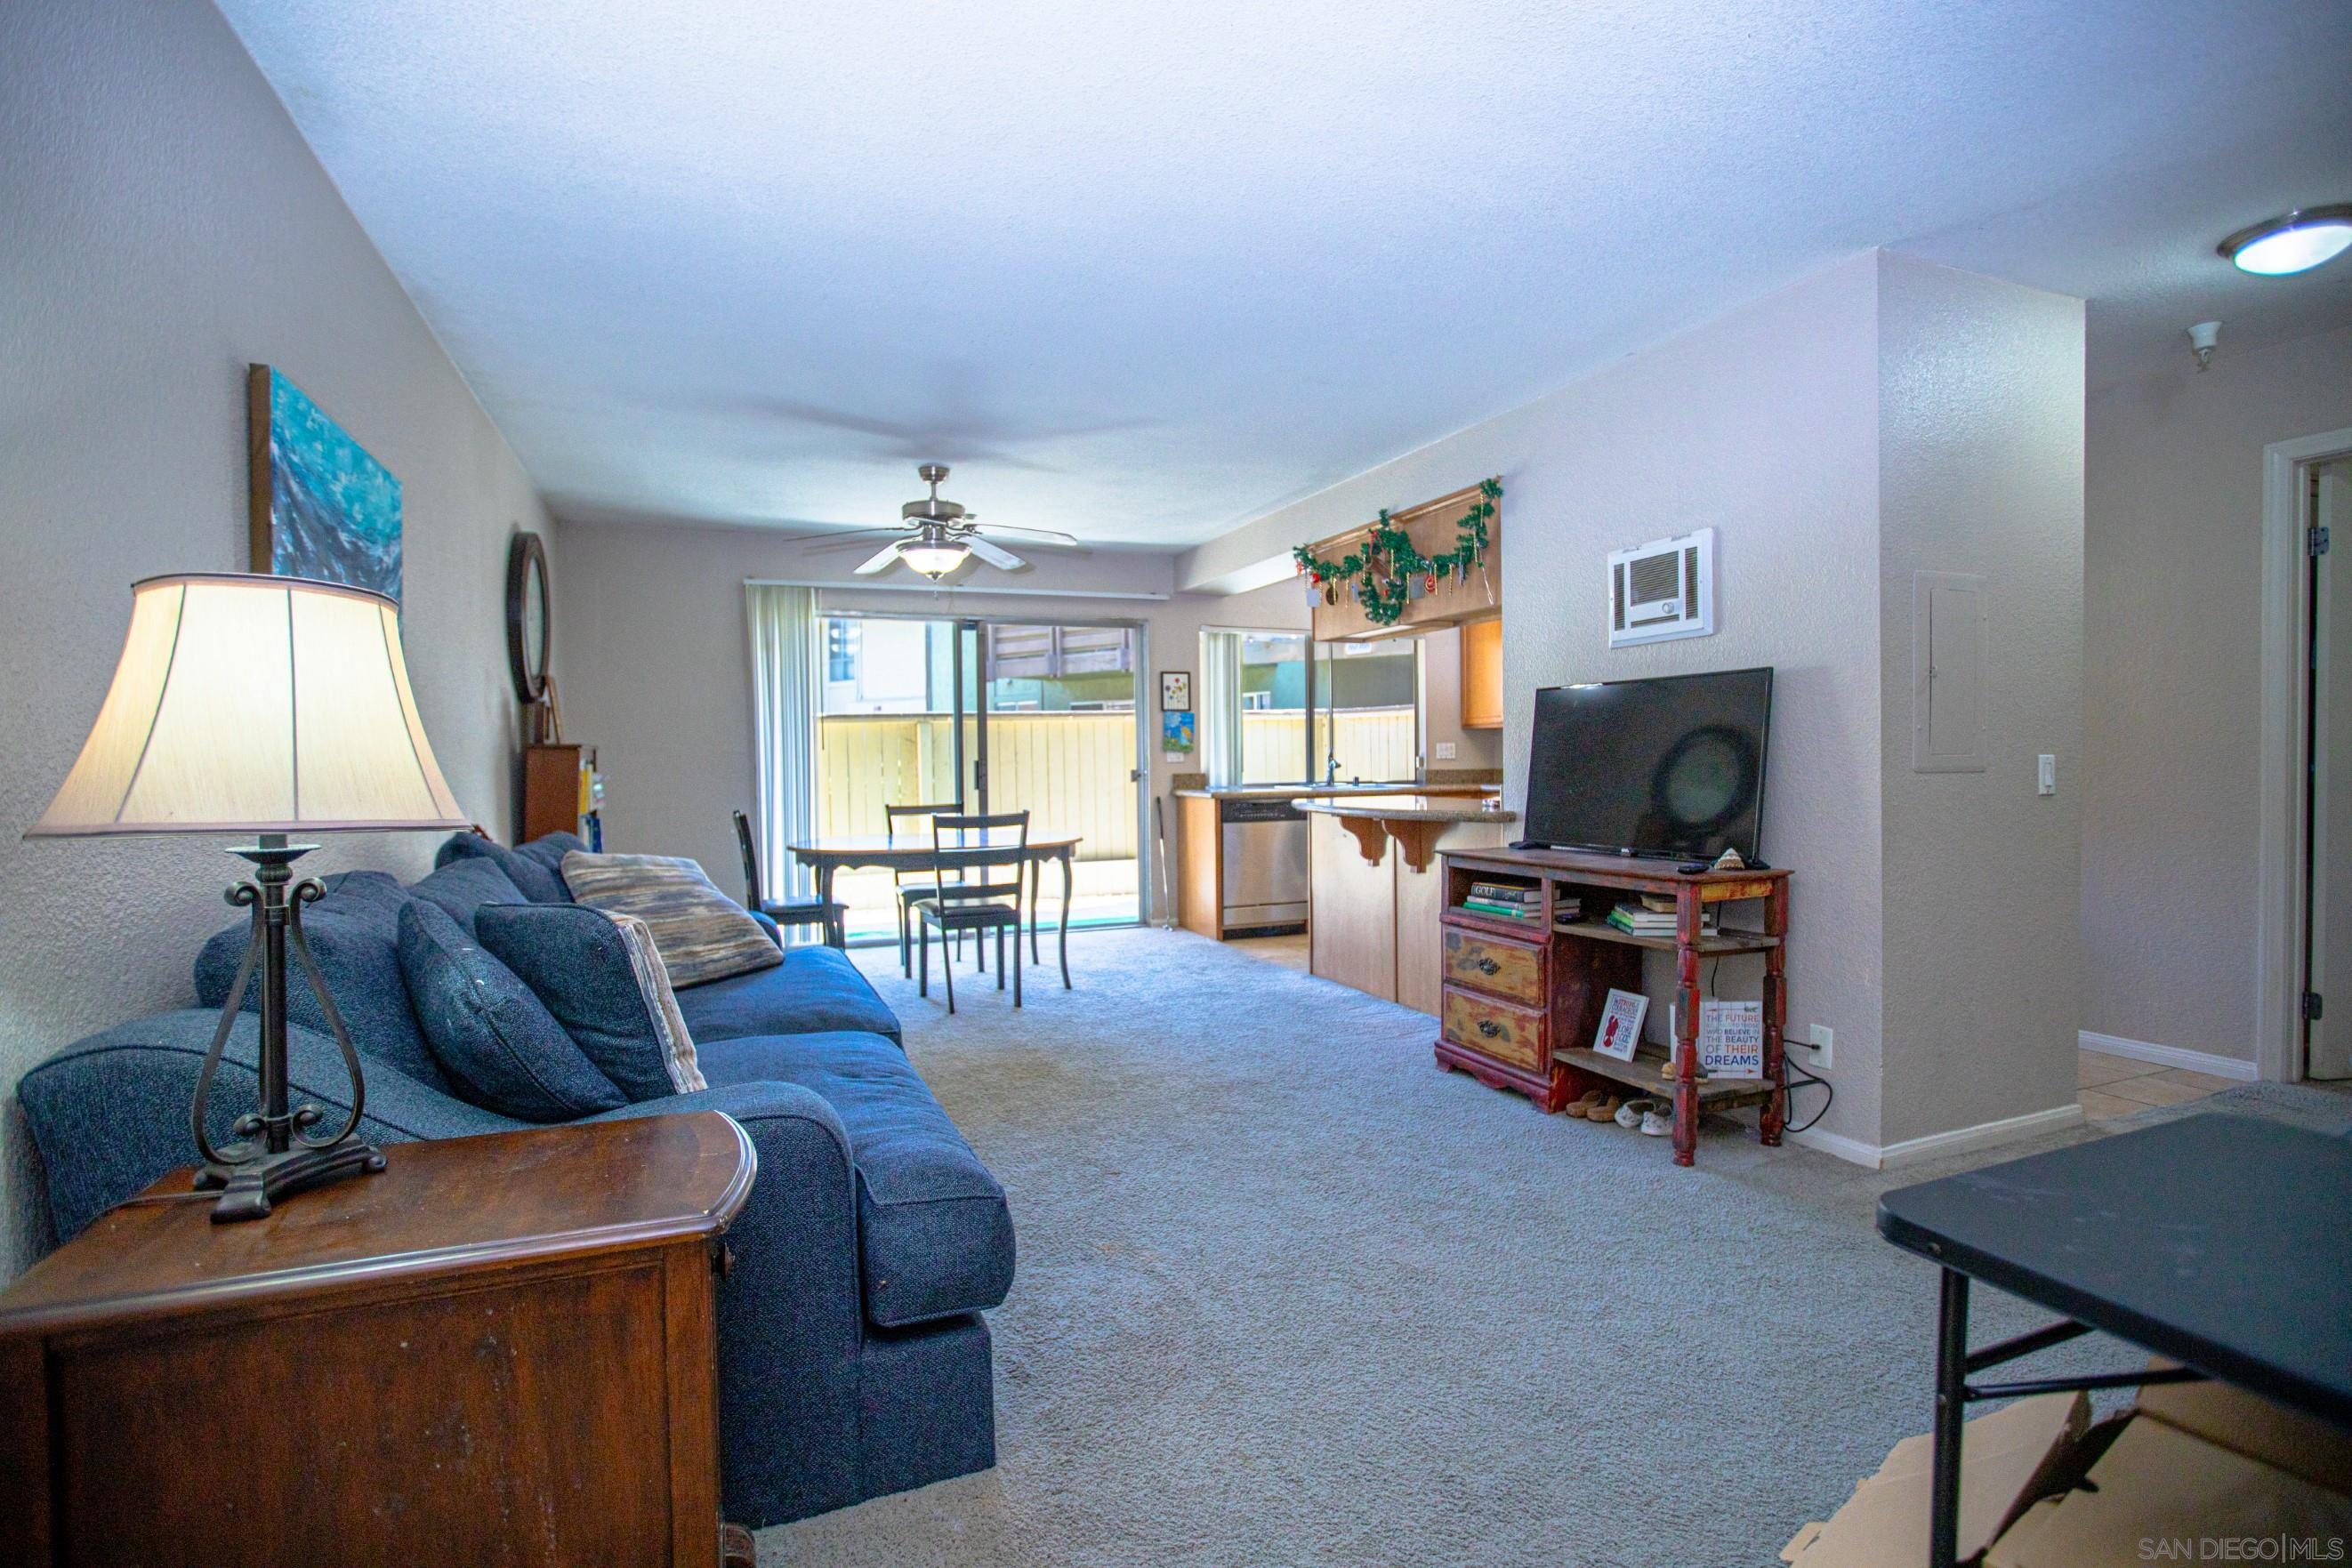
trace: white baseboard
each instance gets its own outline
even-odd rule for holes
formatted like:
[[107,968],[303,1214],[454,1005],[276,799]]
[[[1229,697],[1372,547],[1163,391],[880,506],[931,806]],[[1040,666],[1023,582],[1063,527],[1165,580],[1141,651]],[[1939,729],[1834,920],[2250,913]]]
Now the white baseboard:
[[1817,1130],[1787,1134],[1787,1141],[1873,1169],[1880,1168],[1881,1152],[1877,1146],[1839,1134]]
[[2079,1124],[2083,1119],[2079,1104],[2067,1104],[2014,1117],[1903,1141],[1881,1146],[1831,1133],[1813,1131],[1790,1134],[1790,1141],[1872,1169],[1891,1169],[2030,1138]]
[[2080,1124],[2084,1121],[2080,1104],[2072,1103],[2033,1113],[1902,1141],[1881,1147],[1879,1169],[1891,1169],[2041,1135]]
[[2247,1082],[2260,1079],[2258,1065],[2252,1061],[2137,1040],[2084,1030],[2078,1033],[2082,1049]]

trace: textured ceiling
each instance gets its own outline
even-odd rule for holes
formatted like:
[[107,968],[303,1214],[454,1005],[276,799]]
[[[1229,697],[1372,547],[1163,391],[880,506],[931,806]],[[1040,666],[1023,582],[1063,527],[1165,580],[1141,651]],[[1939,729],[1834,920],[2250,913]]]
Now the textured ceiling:
[[2223,349],[2352,320],[2352,260],[2298,281],[2241,278],[2211,254],[2221,233],[2297,203],[2352,199],[2352,9],[2344,0],[2082,0],[2043,5],[1775,0],[1743,5],[1323,0],[1224,7],[1050,0],[793,6],[768,0],[219,0],[352,205],[561,514],[803,526],[893,521],[923,458],[956,464],[947,492],[995,521],[1066,528],[1091,539],[1181,547],[1502,410],[1863,247],[1883,245],[2091,298],[2095,381],[2168,363],[2189,320],[2224,318]]

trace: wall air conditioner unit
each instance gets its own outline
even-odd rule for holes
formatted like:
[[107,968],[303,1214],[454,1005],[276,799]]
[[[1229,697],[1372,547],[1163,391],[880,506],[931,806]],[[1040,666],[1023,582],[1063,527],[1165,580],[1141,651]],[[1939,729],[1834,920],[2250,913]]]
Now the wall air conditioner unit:
[[1711,528],[1612,552],[1609,556],[1610,598],[1609,645],[1612,648],[1713,633],[1716,530]]

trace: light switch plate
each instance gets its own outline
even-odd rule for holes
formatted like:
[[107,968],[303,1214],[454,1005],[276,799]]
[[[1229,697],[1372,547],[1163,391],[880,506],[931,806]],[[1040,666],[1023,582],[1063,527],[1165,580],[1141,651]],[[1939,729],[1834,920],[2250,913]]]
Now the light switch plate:
[[2041,754],[2038,758],[2037,781],[2037,793],[2042,796],[2053,796],[2056,792],[2055,757],[2052,754]]
[[1455,759],[1457,755],[1457,744],[1450,741],[1440,741],[1435,744],[1435,757],[1441,761]]

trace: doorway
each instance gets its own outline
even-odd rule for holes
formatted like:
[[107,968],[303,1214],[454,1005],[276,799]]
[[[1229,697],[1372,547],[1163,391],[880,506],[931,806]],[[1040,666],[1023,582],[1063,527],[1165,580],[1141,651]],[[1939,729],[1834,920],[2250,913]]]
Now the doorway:
[[2310,464],[2303,469],[2307,562],[2308,684],[2305,732],[2309,785],[2305,803],[2305,944],[2303,994],[2303,1076],[2315,1082],[2352,1080],[2352,574],[2336,583],[2337,540],[2352,549],[2352,455]]
[[[973,814],[1028,810],[1033,839],[1068,834],[1078,839],[1069,918],[1073,927],[1134,924],[1140,916],[1138,843],[1141,627],[1132,622],[1050,622],[828,612],[821,617],[825,666],[818,738],[817,811],[822,837],[882,836],[891,830],[888,805],[956,803]],[[898,884],[926,878],[870,869],[842,871],[834,895],[847,906],[846,935],[853,946],[897,941]],[[1049,926],[1062,916],[1060,875],[1048,867],[1039,887],[1040,915]],[[898,831],[928,842],[929,822],[901,818]]]

